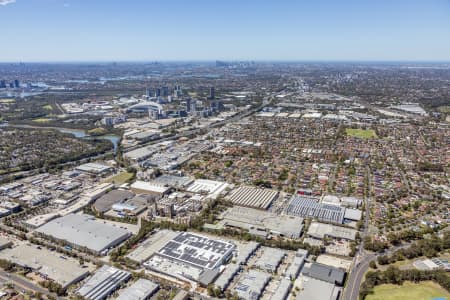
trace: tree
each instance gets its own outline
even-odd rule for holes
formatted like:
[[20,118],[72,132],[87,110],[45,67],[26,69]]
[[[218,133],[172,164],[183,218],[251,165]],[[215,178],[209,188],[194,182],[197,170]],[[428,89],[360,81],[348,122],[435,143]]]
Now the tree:
[[207,287],[207,294],[210,296],[214,296],[215,294],[215,289],[213,285],[214,284],[209,284]]

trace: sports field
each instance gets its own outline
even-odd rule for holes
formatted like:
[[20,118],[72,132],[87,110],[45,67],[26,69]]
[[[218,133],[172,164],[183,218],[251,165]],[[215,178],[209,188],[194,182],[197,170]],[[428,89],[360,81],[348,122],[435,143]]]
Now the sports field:
[[432,300],[436,298],[441,298],[445,299],[450,300],[450,293],[436,283],[431,281],[425,281],[418,284],[407,282],[400,286],[398,285],[386,284],[374,287],[374,293],[368,296],[364,299],[368,300],[406,300],[404,299],[412,300]]
[[364,130],[366,129],[356,129],[348,128],[346,129],[346,133],[348,136],[352,136],[354,137],[367,139],[372,138],[377,138],[377,136],[374,130],[370,129]]

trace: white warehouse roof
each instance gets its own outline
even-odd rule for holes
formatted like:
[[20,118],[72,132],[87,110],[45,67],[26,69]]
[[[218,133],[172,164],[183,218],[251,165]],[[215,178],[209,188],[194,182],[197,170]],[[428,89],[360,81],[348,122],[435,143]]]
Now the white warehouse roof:
[[100,222],[95,219],[95,217],[87,215],[69,214],[68,215],[55,219],[37,229],[36,232],[49,236],[59,240],[64,240],[68,243],[80,247],[85,247],[94,252],[100,252],[108,248],[116,245],[127,239],[132,234],[123,228],[122,228]]

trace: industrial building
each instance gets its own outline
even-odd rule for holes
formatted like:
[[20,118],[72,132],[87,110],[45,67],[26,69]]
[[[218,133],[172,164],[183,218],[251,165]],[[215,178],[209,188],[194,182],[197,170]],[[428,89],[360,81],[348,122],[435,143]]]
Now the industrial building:
[[4,250],[3,249],[11,247],[14,244],[11,241],[5,238],[0,236],[0,250]]
[[150,157],[157,152],[156,148],[152,146],[145,146],[147,147],[138,148],[134,150],[129,151],[123,154],[124,158],[133,162],[139,162],[144,160]]
[[241,265],[239,264],[233,263],[229,263],[224,270],[218,277],[214,283],[215,286],[219,288],[223,291],[227,289],[229,285],[232,281],[234,277],[241,269]]
[[233,204],[241,206],[262,209],[267,209],[271,204],[278,196],[279,192],[274,190],[261,188],[249,187],[240,187],[235,190],[230,194],[229,199]]
[[104,300],[116,290],[124,283],[131,278],[131,273],[108,265],[105,265],[96,271],[94,275],[78,289],[77,293],[86,299],[91,300]]
[[209,198],[217,198],[228,186],[228,184],[224,182],[217,181],[204,179],[196,179],[187,189],[188,192],[204,194],[207,194]]
[[11,213],[16,213],[20,211],[21,209],[21,205],[18,203],[5,200],[4,201],[0,201],[0,208],[2,208],[9,211]]
[[114,190],[99,198],[93,205],[93,207],[97,212],[104,213],[107,215],[120,217],[127,216],[135,216],[141,213],[151,204],[155,202],[155,200],[159,198],[159,196],[153,195],[142,194],[135,196],[135,194],[129,191],[125,190]]
[[255,266],[260,269],[261,269],[270,273],[275,273],[278,267],[283,259],[286,255],[286,251],[276,248],[264,247],[262,248],[263,253],[262,253],[261,257],[259,257],[255,263]]
[[121,203],[117,203],[111,206],[111,210],[115,212],[119,216],[135,216],[141,213],[151,204],[155,202],[155,196],[142,194],[136,196]]
[[[155,272],[190,281],[196,281],[205,286],[214,281],[219,274],[219,267],[229,260],[235,250],[236,246],[229,242],[221,240],[212,239],[208,237],[188,232],[181,232],[171,239],[160,238],[157,251],[153,244],[151,247],[156,250],[153,255],[144,264],[145,267]],[[150,253],[141,250],[141,255],[136,255],[138,259]]]
[[303,276],[302,279],[302,286],[297,293],[296,300],[325,300],[323,299],[330,300],[336,300],[340,299],[342,289],[331,283],[309,277]]
[[156,185],[149,182],[141,181],[138,180],[133,183],[130,187],[133,192],[139,194],[139,193],[144,194],[156,195],[161,197],[170,193],[172,189],[171,187],[164,186],[160,185]]
[[327,195],[323,196],[321,201],[319,202],[326,204],[335,205],[340,206],[341,200],[338,196],[334,195]]
[[0,250],[0,258],[11,262],[24,268],[28,268],[41,275],[43,278],[51,280],[59,284],[64,288],[81,280],[89,274],[89,269],[81,267],[77,260],[59,255],[44,248],[42,248],[25,244],[21,244],[11,248]]
[[110,210],[114,204],[121,203],[125,201],[134,197],[134,193],[124,190],[113,190],[97,199],[93,205],[93,208],[98,212],[102,213],[106,212]]
[[100,174],[104,174],[110,172],[112,172],[113,168],[110,166],[105,165],[97,163],[85,163],[87,164],[83,164],[76,167],[75,170],[86,173],[92,174],[96,174],[96,175]]
[[227,261],[231,257],[236,245],[229,242],[221,240],[215,240],[208,237],[188,232],[179,233],[179,234],[158,251],[158,255],[174,259],[206,269],[214,269]]
[[361,199],[354,197],[341,197],[341,206],[353,208],[357,208],[361,205],[362,201]]
[[156,130],[148,129],[149,130],[140,131],[136,133],[131,134],[127,136],[127,139],[135,140],[136,141],[142,143],[157,139],[158,138],[160,137],[161,132],[160,130]]
[[315,263],[310,263],[305,265],[302,271],[302,275],[330,283],[334,285],[343,286],[345,280],[346,272],[340,269],[330,266],[322,264],[317,263],[313,262]]
[[236,263],[241,264],[246,264],[249,258],[256,252],[260,245],[259,243],[252,241],[245,242],[243,241],[234,241],[235,244],[237,248],[234,254],[234,258],[233,259]]
[[248,300],[252,300],[259,299],[263,292],[271,277],[270,275],[264,272],[251,269],[243,274],[240,278],[234,289],[240,299]]
[[282,278],[279,285],[270,299],[271,300],[285,300],[288,298],[290,291],[292,288],[292,281],[286,278]]
[[164,174],[160,176],[149,182],[152,183],[150,184],[168,187],[173,187],[177,189],[184,190],[188,185],[192,184],[194,180],[192,178],[185,176],[178,176],[172,175]]
[[309,236],[318,239],[322,239],[325,237],[329,237],[339,239],[343,239],[353,241],[356,237],[357,230],[349,228],[334,225],[330,224],[326,224],[318,222],[311,222],[307,234]]
[[288,267],[284,273],[285,277],[291,280],[295,280],[297,278],[305,263],[305,261],[308,255],[308,251],[303,249],[298,249],[292,262]]
[[152,235],[143,242],[135,249],[126,256],[128,258],[136,262],[141,263],[147,260],[155,253],[170,241],[178,235],[178,233],[170,230],[160,230]]
[[120,292],[119,297],[116,298],[116,300],[146,300],[153,296],[159,289],[159,285],[149,280],[145,279],[139,279],[131,285]]
[[11,214],[11,211],[7,209],[3,208],[0,207],[0,218],[3,217],[7,216]]
[[296,239],[300,237],[303,229],[303,218],[295,216],[281,215],[266,211],[262,211],[257,209],[235,206],[223,212],[220,216],[221,221],[216,225],[223,227],[231,227],[246,230],[253,234],[266,237],[269,234],[277,236],[281,236],[293,239]]
[[353,221],[357,221],[361,220],[362,216],[362,211],[357,209],[350,208],[346,208],[345,210],[344,219],[346,220]]
[[72,246],[81,249],[86,249],[91,252],[97,254],[107,254],[104,252],[121,243],[130,237],[131,233],[125,229],[104,223],[96,220],[94,216],[79,214],[69,214],[53,220],[35,230],[35,233],[43,235],[54,239],[63,241]]
[[320,221],[329,222],[338,224],[342,224],[344,220],[345,208],[339,206],[321,203],[317,199],[298,195],[294,195],[291,199],[289,204],[286,210],[286,214],[291,215],[307,218],[307,217],[317,219]]

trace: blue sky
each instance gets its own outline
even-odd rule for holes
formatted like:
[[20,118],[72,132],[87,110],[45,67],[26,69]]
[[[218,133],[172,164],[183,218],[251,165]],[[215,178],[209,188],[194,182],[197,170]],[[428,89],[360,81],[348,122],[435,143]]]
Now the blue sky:
[[450,61],[450,0],[251,0],[40,0],[0,0],[0,61],[137,61],[170,60],[299,60],[390,61]]

